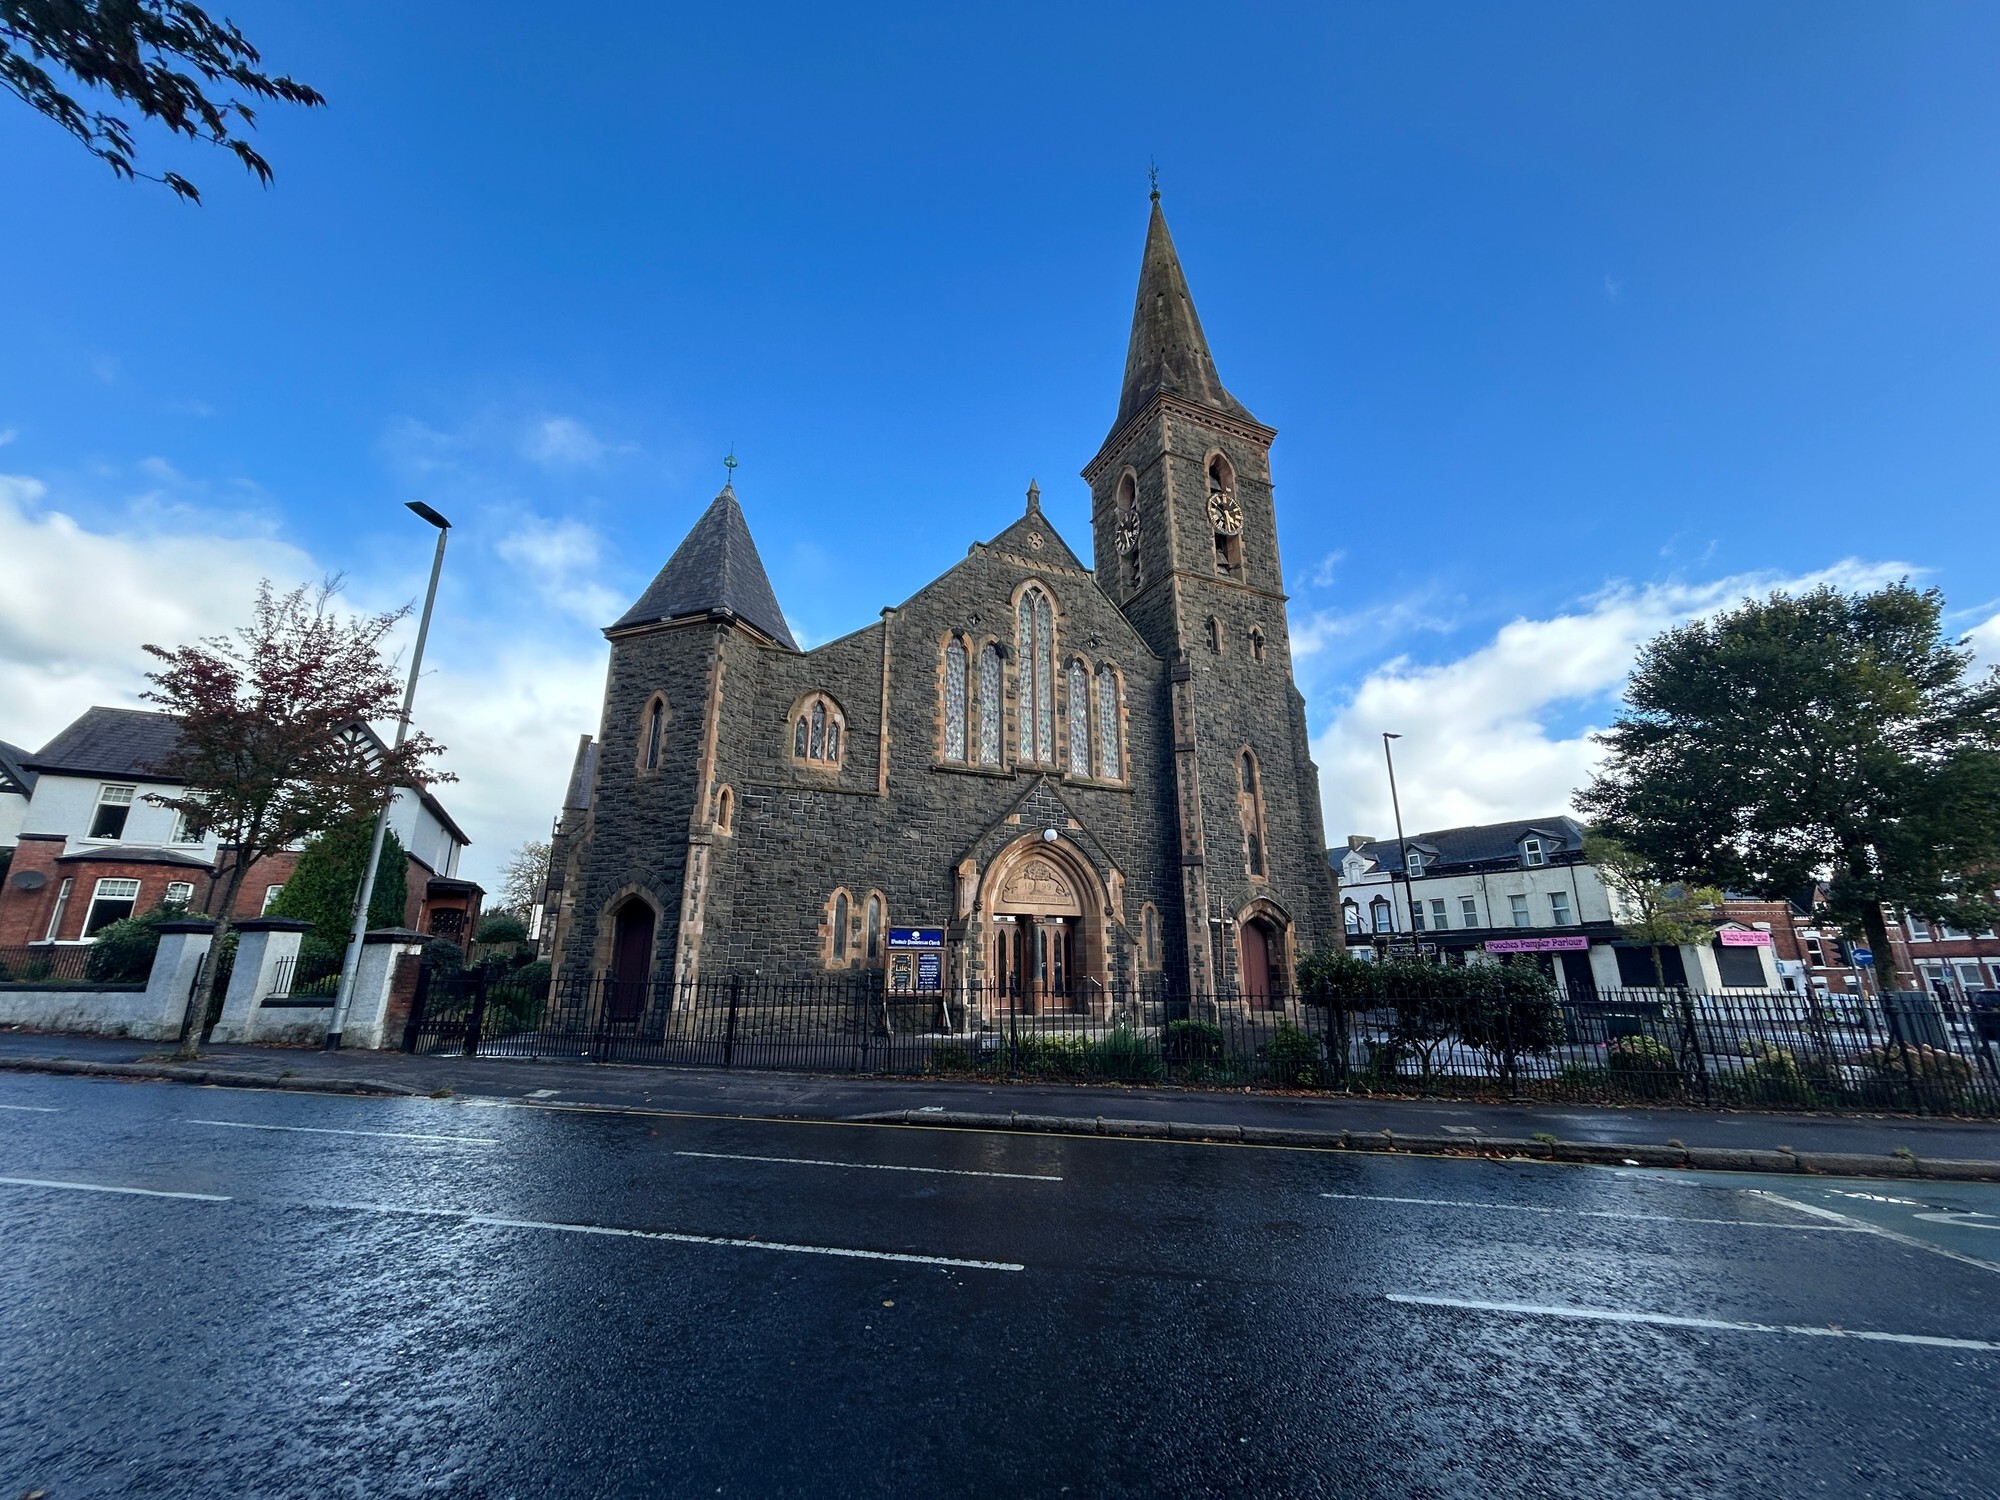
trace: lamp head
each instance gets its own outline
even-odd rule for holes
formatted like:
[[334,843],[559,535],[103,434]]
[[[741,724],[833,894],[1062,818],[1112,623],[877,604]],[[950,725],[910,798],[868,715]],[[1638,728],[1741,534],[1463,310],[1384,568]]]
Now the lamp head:
[[451,523],[434,509],[425,503],[414,501],[406,503],[408,509],[441,531],[450,529]]

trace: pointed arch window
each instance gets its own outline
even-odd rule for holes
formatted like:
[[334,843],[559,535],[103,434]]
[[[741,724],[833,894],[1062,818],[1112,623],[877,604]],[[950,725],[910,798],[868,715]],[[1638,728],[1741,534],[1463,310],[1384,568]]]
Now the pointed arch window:
[[1068,668],[1067,715],[1069,773],[1075,776],[1089,776],[1091,771],[1089,719],[1089,683],[1087,670],[1081,661],[1072,661]]
[[1143,584],[1143,571],[1140,522],[1138,513],[1135,475],[1128,470],[1120,479],[1116,490],[1114,518],[1114,543],[1120,559],[1120,576],[1127,593],[1137,591]]
[[1141,962],[1143,967],[1149,969],[1159,968],[1161,962],[1160,945],[1160,928],[1158,912],[1151,903],[1147,903],[1142,910],[1142,937]]
[[849,941],[848,927],[849,917],[849,898],[845,890],[836,892],[832,903],[830,940],[832,960],[836,963],[844,963],[848,957]]
[[1121,697],[1117,673],[1110,664],[1101,664],[1096,673],[1098,726],[1098,776],[1106,781],[1122,779],[1121,732]]
[[963,764],[967,759],[968,658],[965,643],[956,636],[948,642],[945,653],[944,720],[944,737],[943,754],[946,761]]
[[980,765],[994,767],[1001,765],[1001,714],[1002,666],[999,646],[989,644],[980,655],[978,716],[979,736],[978,759]]
[[1252,660],[1261,663],[1265,658],[1266,639],[1261,627],[1253,626],[1248,633],[1249,647]]
[[1019,741],[1021,760],[1039,764],[1055,763],[1054,726],[1053,609],[1047,593],[1033,585],[1023,593],[1017,606]]
[[665,749],[664,733],[668,718],[666,701],[663,695],[656,692],[649,698],[639,718],[638,768],[643,771],[656,771],[662,766]]
[[882,947],[884,903],[879,892],[870,892],[866,900],[864,921],[865,943],[864,955],[868,963],[873,964],[879,961]]
[[1211,455],[1208,464],[1208,515],[1214,530],[1215,572],[1222,577],[1240,578],[1243,572],[1242,535],[1244,519],[1237,493],[1235,471],[1227,457],[1219,452]]
[[824,694],[816,693],[803,700],[792,712],[792,754],[794,763],[815,770],[837,770],[840,763],[844,734],[844,716],[838,706]]
[[1254,753],[1246,747],[1239,755],[1239,781],[1238,800],[1239,814],[1244,836],[1247,873],[1255,880],[1268,879],[1266,839],[1260,776]]

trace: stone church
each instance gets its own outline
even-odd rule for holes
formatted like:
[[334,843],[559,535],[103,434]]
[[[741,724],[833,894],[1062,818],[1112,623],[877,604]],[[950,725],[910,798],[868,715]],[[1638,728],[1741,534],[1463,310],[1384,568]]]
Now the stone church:
[[[1031,485],[1021,515],[879,621],[808,651],[789,632],[732,487],[724,487],[638,601],[606,632],[612,651],[599,734],[582,746],[556,843],[550,902],[559,983],[605,979],[609,1009],[632,1019],[680,986],[720,976],[804,977],[882,969],[893,991],[940,990],[977,1012],[997,1004],[1107,1016],[1140,998],[1196,995],[1267,1008],[1289,991],[1296,959],[1335,935],[1334,893],[1301,697],[1294,683],[1269,465],[1274,429],[1259,423],[1220,381],[1155,192],[1118,408],[1103,446],[1081,471],[1092,493],[1092,565],[1084,563],[1050,524]],[[911,946],[930,956],[915,966],[895,955]]]

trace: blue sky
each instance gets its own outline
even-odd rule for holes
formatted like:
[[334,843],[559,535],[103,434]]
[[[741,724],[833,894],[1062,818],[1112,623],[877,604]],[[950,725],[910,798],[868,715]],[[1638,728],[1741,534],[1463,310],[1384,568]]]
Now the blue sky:
[[595,730],[604,624],[640,590],[717,488],[733,443],[741,497],[788,616],[815,642],[866,623],[1014,517],[1030,476],[1071,544],[1089,554],[1083,466],[1112,419],[1142,238],[1150,158],[1224,380],[1280,436],[1274,459],[1300,677],[1322,768],[1330,838],[1386,827],[1375,732],[1401,729],[1413,825],[1549,812],[1584,774],[1634,647],[1652,631],[1760,588],[1825,576],[1855,585],[1909,571],[1946,591],[1954,623],[2000,657],[1994,480],[2000,469],[2000,117],[1991,86],[2000,10],[1978,5],[1087,7],[592,7],[590,27],[523,4],[217,6],[331,107],[266,111],[259,141],[278,174],[267,192],[220,158],[144,136],[145,160],[195,177],[205,206],[115,179],[42,120],[0,101],[8,302],[0,413],[0,738],[37,744],[90,701],[131,701],[140,642],[240,619],[255,579],[346,571],[356,603],[398,602],[419,589],[424,536],[400,503],[427,498],[458,522],[426,707],[464,781],[445,793],[476,839],[474,874],[548,820],[576,734]]

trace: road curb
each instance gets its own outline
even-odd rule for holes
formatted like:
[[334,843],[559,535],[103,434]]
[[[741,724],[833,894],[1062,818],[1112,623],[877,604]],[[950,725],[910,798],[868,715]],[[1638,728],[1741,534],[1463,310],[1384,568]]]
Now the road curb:
[[1344,1130],[1330,1131],[1093,1117],[905,1109],[853,1117],[860,1123],[900,1124],[918,1127],[995,1130],[1382,1153],[1497,1159],[1527,1159],[1571,1163],[1745,1172],[1967,1181],[2000,1181],[2000,1161],[1919,1158],[1915,1156],[1698,1147],[1673,1144],[1584,1142],[1555,1139],[1468,1138]]
[[85,1060],[0,1057],[0,1070],[167,1081],[210,1086],[270,1089],[329,1094],[399,1097],[421,1097],[420,1091],[377,1080],[299,1076],[279,1077],[258,1073],[192,1065],[95,1062]]

